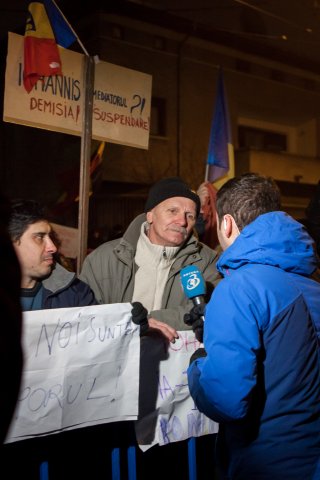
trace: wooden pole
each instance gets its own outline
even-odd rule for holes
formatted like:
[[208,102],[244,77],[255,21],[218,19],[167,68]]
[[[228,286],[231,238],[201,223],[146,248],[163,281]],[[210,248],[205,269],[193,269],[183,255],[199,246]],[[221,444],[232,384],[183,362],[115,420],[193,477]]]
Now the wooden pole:
[[210,164],[206,163],[205,176],[205,177],[204,181],[208,181],[209,173],[209,165]]
[[80,165],[79,194],[78,227],[78,239],[77,262],[77,273],[79,276],[85,256],[87,252],[88,230],[89,203],[90,183],[90,165],[91,149],[92,127],[93,98],[94,86],[94,61],[93,57],[84,55],[84,67],[83,72],[84,86],[83,90],[84,94],[82,118],[81,152]]

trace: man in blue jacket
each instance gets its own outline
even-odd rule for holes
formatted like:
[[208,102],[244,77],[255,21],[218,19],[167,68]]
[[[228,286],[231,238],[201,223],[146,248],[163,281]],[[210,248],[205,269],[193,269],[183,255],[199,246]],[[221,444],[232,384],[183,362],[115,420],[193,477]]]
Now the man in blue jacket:
[[242,480],[283,480],[320,479],[320,385],[319,352],[320,310],[320,285],[310,278],[317,266],[317,259],[313,247],[313,242],[302,225],[280,210],[280,193],[272,179],[253,174],[248,174],[230,180],[218,191],[216,203],[219,241],[223,251],[216,266],[224,278],[214,291],[205,312],[204,331],[204,350],[197,352],[191,359],[188,375],[190,392],[199,410],[220,424],[218,439],[218,455],[223,468],[223,478]]

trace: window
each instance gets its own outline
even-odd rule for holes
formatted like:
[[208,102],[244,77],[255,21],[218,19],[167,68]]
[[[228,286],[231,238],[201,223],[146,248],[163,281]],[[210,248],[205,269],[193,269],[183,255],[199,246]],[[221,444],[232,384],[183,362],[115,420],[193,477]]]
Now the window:
[[270,151],[287,151],[287,135],[282,133],[276,133],[274,132],[247,126],[239,126],[238,131],[238,136],[239,148],[249,148]]
[[166,136],[166,100],[163,98],[153,97],[151,103],[151,117],[150,134],[154,136]]

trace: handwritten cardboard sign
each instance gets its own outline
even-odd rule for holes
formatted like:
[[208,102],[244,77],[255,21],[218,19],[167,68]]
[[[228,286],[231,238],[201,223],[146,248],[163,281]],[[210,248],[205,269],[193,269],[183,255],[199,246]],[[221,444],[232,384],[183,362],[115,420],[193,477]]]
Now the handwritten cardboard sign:
[[[3,117],[4,121],[81,136],[82,129],[84,93],[86,87],[83,83],[83,63],[84,55],[67,49],[60,48],[63,76],[50,76],[38,81],[32,91],[28,95],[23,85],[23,36],[8,32],[8,48],[5,81],[4,110]],[[92,135],[93,139],[148,149],[150,129],[151,95],[152,77],[147,74],[106,62],[98,61],[95,66],[95,78],[93,102]]]

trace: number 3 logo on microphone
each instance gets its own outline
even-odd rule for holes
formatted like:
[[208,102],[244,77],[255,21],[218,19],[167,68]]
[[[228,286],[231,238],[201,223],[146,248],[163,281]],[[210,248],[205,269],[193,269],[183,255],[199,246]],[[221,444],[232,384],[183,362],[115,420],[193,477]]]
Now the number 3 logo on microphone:
[[198,274],[191,274],[187,281],[187,288],[188,290],[192,290],[196,288],[200,283],[200,278],[196,275]]

